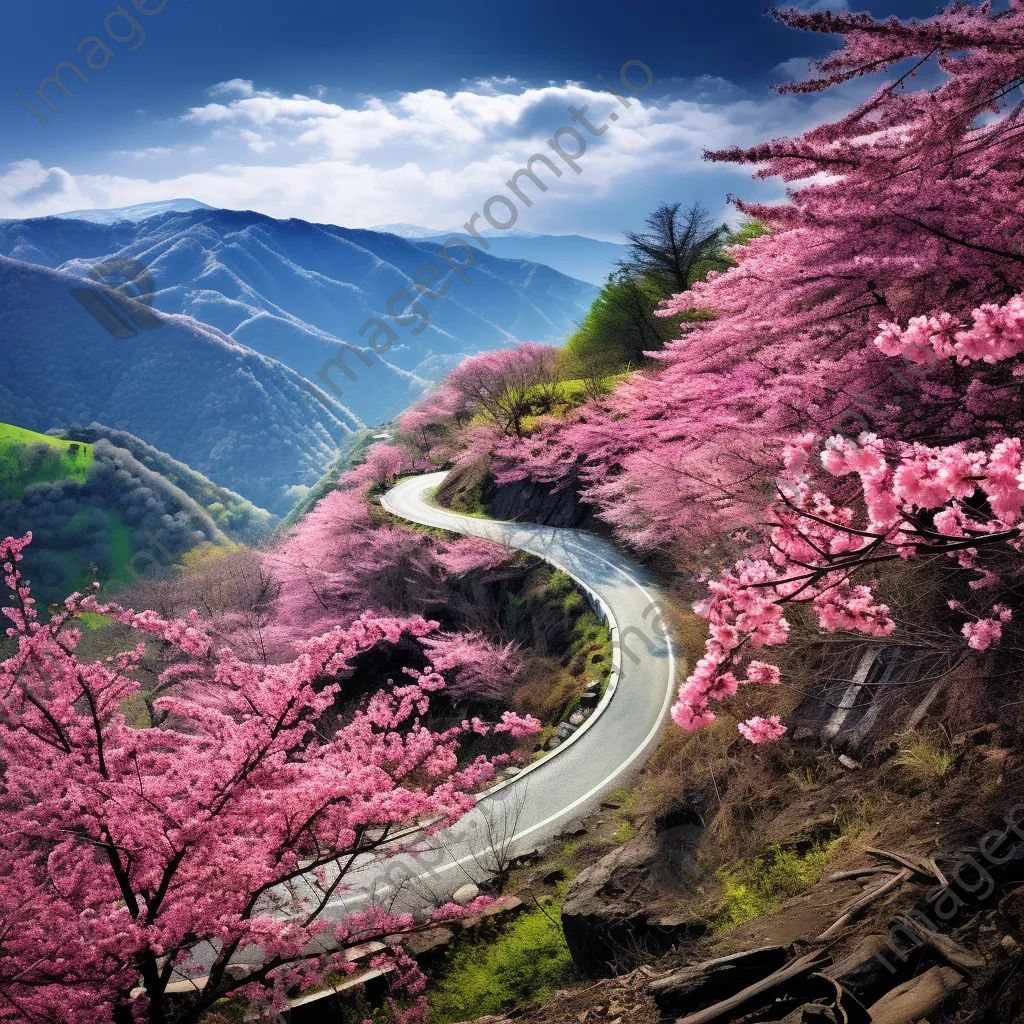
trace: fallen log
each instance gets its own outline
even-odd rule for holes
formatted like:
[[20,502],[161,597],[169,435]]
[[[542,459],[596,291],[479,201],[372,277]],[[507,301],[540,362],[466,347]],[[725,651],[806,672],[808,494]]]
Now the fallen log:
[[[821,972],[836,981],[863,1001],[873,1003],[894,981],[899,982],[913,972],[917,960],[909,957],[895,968],[889,964],[887,958],[892,956],[892,946],[885,936],[878,934],[871,934],[862,938],[852,951]],[[898,970],[904,977],[893,977],[893,970]]]
[[744,988],[776,971],[785,964],[790,954],[788,948],[783,946],[768,946],[707,961],[661,977],[650,983],[649,990],[664,1018],[696,1011],[705,1005],[735,994]]
[[816,972],[827,960],[822,951],[815,951],[793,961],[762,980],[746,988],[727,999],[714,1004],[677,1021],[677,1024],[704,1024],[730,1017],[735,1011],[748,1006],[752,1009],[757,1008],[751,1005],[761,1006],[775,998],[777,991],[800,978]]
[[943,884],[941,872],[936,873],[927,862],[917,858],[913,858],[892,852],[873,848],[866,848],[864,852],[877,857],[889,860],[904,867],[930,881],[938,881]]
[[817,941],[826,941],[839,931],[852,918],[892,890],[900,886],[912,877],[910,868],[906,868],[881,885],[857,898],[851,903],[847,907],[836,921],[818,937]]
[[880,874],[886,874],[893,875],[899,872],[883,866],[876,866],[874,867],[863,867],[837,872],[832,874],[827,877],[827,881],[831,882],[835,882]]
[[910,916],[906,915],[899,919],[900,923],[925,944],[929,946],[952,966],[968,975],[984,968],[988,963],[984,958],[968,949],[949,936],[929,928]]
[[964,977],[953,967],[936,967],[892,990],[868,1008],[872,1024],[914,1024],[938,1008],[952,993],[965,984]]

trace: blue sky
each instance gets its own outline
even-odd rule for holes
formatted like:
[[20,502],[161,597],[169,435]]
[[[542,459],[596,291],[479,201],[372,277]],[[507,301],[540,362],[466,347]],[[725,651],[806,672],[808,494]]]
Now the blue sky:
[[[520,229],[615,238],[661,200],[703,199],[716,215],[726,215],[725,194],[771,197],[775,185],[751,182],[748,171],[701,164],[700,150],[794,132],[847,109],[863,91],[863,84],[811,99],[777,96],[768,90],[829,50],[829,40],[785,29],[762,15],[764,0],[624,4],[619,0],[521,0],[508,4],[345,3],[335,0],[126,0],[120,9],[110,0],[54,0],[5,6],[0,16],[6,58],[1,70],[6,99],[0,106],[0,216],[26,216],[187,196],[215,205],[361,227],[404,220],[445,229],[459,225],[562,125],[573,125],[566,108],[587,103],[595,126],[614,110],[622,115],[600,138],[591,138],[578,175],[566,174],[518,220]],[[626,110],[595,79],[598,72],[614,83],[625,61],[644,61],[655,83]],[[74,61],[90,80],[86,85],[68,68],[62,77],[76,95],[70,100],[52,85],[48,89],[56,114],[32,93],[60,61]],[[876,15],[925,16],[937,10],[935,0],[879,0],[870,7]],[[14,95],[16,89],[50,121],[42,126]]]

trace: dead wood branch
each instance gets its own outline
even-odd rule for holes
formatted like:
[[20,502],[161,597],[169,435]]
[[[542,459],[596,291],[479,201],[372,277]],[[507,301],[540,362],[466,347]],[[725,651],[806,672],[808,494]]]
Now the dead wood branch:
[[866,848],[865,852],[874,856],[892,861],[906,868],[930,881],[940,880],[939,876],[927,862],[915,857],[911,857],[888,851],[872,848]]
[[741,1007],[747,1006],[764,997],[773,997],[777,990],[798,979],[815,972],[827,960],[822,951],[815,951],[797,959],[760,981],[729,998],[679,1020],[676,1024],[705,1024],[727,1018]]
[[834,882],[881,874],[894,875],[898,873],[897,871],[887,867],[877,866],[879,867],[864,867],[847,870],[834,873],[828,876],[827,881]]
[[650,983],[649,990],[664,1018],[696,1011],[703,1005],[732,995],[784,966],[790,955],[788,947],[773,945],[710,960],[658,978]]
[[937,1008],[957,989],[964,985],[964,977],[952,967],[934,967],[923,974],[893,989],[868,1008],[872,1024],[911,1024],[919,1021]]
[[906,868],[881,885],[856,899],[850,903],[834,924],[819,936],[817,941],[826,941],[831,938],[848,922],[859,913],[891,891],[901,886],[913,876],[910,868]]
[[913,917],[907,915],[900,918],[900,923],[941,956],[951,965],[968,975],[986,966],[986,960],[982,957],[966,948],[949,936],[934,930],[922,924]]

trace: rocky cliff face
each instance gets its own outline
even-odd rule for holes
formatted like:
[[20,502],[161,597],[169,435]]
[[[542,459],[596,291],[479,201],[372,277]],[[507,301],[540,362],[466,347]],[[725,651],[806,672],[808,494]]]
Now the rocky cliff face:
[[702,829],[695,821],[685,821],[659,831],[651,826],[580,873],[569,886],[562,907],[562,920],[565,937],[579,971],[590,977],[607,977],[636,965],[641,959],[662,954],[681,939],[701,937],[707,930],[706,923],[680,910],[672,894],[678,892],[695,865]]
[[528,480],[493,487],[488,496],[487,506],[494,518],[529,522],[558,527],[575,527],[586,524],[591,518],[590,507],[581,503],[575,491],[570,488],[555,491],[543,484]]
[[439,504],[457,511],[473,512],[484,510],[493,518],[558,527],[577,527],[593,522],[590,506],[581,502],[575,491],[570,488],[556,490],[535,481],[527,480],[496,486],[490,475],[487,460],[481,460],[472,464],[459,467],[450,474],[438,490],[437,497]]

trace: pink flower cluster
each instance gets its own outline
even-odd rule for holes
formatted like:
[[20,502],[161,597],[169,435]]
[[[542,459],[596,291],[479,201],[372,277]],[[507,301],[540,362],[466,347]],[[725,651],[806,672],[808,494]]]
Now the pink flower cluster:
[[[688,731],[712,724],[717,718],[709,706],[710,699],[721,701],[733,697],[740,685],[751,683],[773,686],[780,684],[780,672],[777,666],[754,660],[747,663],[745,678],[739,680],[730,669],[738,665],[741,649],[748,645],[758,647],[786,642],[789,626],[770,588],[760,590],[758,585],[776,579],[775,570],[765,561],[737,562],[735,574],[729,573],[709,584],[711,600],[694,608],[710,622],[709,635],[704,654],[680,689],[671,716],[678,726]],[[753,723],[761,719],[752,719],[738,727],[741,734],[750,739],[745,727],[750,726],[759,737],[763,735]]]
[[995,605],[992,609],[994,617],[980,619],[974,622],[969,622],[964,625],[962,631],[968,642],[968,646],[977,650],[986,650],[1001,640],[1003,624],[1012,621],[1012,611],[1003,605]]
[[931,316],[912,317],[905,329],[893,322],[882,323],[874,344],[887,355],[904,357],[914,362],[927,363],[936,358],[955,358],[962,366],[976,360],[991,364],[1024,354],[1024,298],[1018,294],[1003,306],[985,302],[971,312],[973,324],[968,328],[957,318],[946,312]]
[[[59,1020],[72,1024],[131,1019],[164,1020],[182,1010],[167,988],[173,978],[166,964],[214,979],[179,1019],[194,1021],[211,1011],[217,1000],[236,993],[282,1005],[287,991],[315,984],[331,971],[352,972],[345,949],[420,927],[410,915],[395,915],[378,906],[337,920],[321,911],[351,888],[346,876],[353,863],[387,855],[383,839],[405,825],[429,818],[445,828],[473,807],[475,791],[509,755],[459,757],[466,733],[500,734],[514,739],[538,731],[539,722],[507,711],[497,723],[474,721],[438,731],[427,726],[431,696],[446,685],[434,668],[407,671],[408,683],[388,683],[340,716],[335,705],[357,657],[374,650],[393,657],[427,639],[437,623],[368,613],[300,643],[294,660],[268,665],[242,661],[227,646],[215,651],[196,616],[174,621],[73,595],[46,623],[39,622],[18,566],[29,537],[0,541],[13,651],[0,665],[0,748],[4,752],[0,808],[0,1021]],[[165,642],[167,666],[148,695],[131,675],[146,650],[142,645],[89,664],[75,653],[82,632],[73,625],[83,610],[95,610]],[[166,715],[152,727],[136,728],[125,719],[125,709],[141,697]],[[254,963],[237,964],[235,950],[259,951]],[[447,907],[437,919],[464,917],[470,908]],[[198,949],[205,948],[212,962],[195,962]],[[337,951],[310,956],[326,942]]]
[[758,716],[753,717],[747,721],[739,724],[738,729],[743,736],[750,742],[754,744],[761,744],[779,739],[788,730],[782,725],[778,716],[773,715],[766,718]]
[[[716,720],[708,701],[730,698],[744,681],[778,683],[778,667],[750,663],[745,681],[736,676],[745,648],[785,643],[789,628],[782,610],[788,601],[811,602],[823,631],[852,630],[883,638],[896,629],[888,606],[879,602],[870,586],[854,582],[851,575],[876,557],[911,557],[922,548],[939,553],[946,549],[964,567],[981,571],[975,590],[992,585],[999,577],[978,565],[978,549],[989,539],[1014,544],[1023,522],[1024,478],[1020,440],[1006,437],[988,453],[959,444],[937,447],[916,443],[888,443],[873,434],[863,434],[856,442],[838,435],[830,438],[821,451],[821,463],[833,477],[858,476],[867,523],[861,529],[854,507],[837,504],[823,491],[811,489],[811,459],[818,440],[806,433],[785,447],[777,502],[767,511],[772,525],[767,539],[773,562],[748,559],[709,584],[709,600],[696,608],[711,622],[705,653],[682,688],[672,716],[681,727],[693,730]],[[970,648],[984,651],[1000,640],[1011,610],[996,604],[992,612],[962,626]],[[744,736],[758,743],[773,738],[777,723],[752,725],[753,719],[739,728]]]

